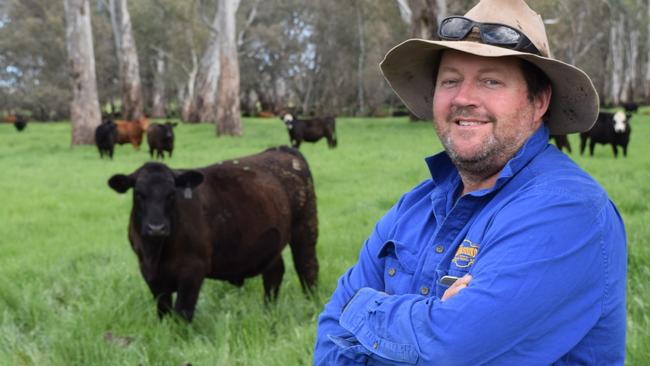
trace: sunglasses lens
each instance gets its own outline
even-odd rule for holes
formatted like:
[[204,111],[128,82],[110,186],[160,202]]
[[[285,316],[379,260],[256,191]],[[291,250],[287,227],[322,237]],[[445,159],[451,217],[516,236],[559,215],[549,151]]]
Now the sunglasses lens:
[[484,41],[491,44],[506,45],[516,46],[519,42],[521,38],[520,33],[513,29],[505,26],[497,25],[483,25],[482,29],[482,34]]
[[473,23],[467,19],[461,18],[447,18],[441,24],[439,32],[441,37],[451,39],[463,39],[468,33],[471,29]]

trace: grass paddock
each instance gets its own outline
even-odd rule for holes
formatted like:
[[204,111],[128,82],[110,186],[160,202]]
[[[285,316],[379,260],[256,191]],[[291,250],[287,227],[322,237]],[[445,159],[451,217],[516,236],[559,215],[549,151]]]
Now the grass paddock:
[[[153,300],[138,270],[136,258],[125,235],[132,195],[119,195],[109,188],[106,180],[115,173],[130,173],[149,159],[146,142],[138,152],[129,145],[116,146],[114,160],[100,160],[95,146],[70,147],[70,125],[66,123],[32,123],[20,134],[9,124],[0,124],[0,325],[0,365],[229,365],[311,365],[317,315],[335,287],[338,277],[355,262],[360,248],[377,220],[400,196],[429,175],[422,158],[442,150],[430,123],[408,123],[405,118],[365,119],[339,118],[337,122],[338,148],[328,149],[324,140],[314,144],[306,143],[300,148],[310,164],[318,197],[320,278],[316,299],[303,296],[288,249],[283,253],[287,269],[276,305],[264,306],[261,277],[249,279],[241,289],[220,281],[207,280],[202,288],[193,323],[189,325],[170,317],[158,321]],[[650,157],[650,117],[638,113],[632,120],[632,138],[627,158],[614,159],[610,148],[598,144],[594,157],[580,156],[578,136],[570,136],[574,159],[606,188],[625,220],[629,240],[627,364],[640,365],[650,362],[649,308],[650,304],[649,227]],[[215,137],[214,126],[181,124],[176,129],[176,147],[173,158],[164,161],[174,168],[191,168],[258,152],[268,147],[289,143],[287,134],[280,119],[244,119],[244,137]]]

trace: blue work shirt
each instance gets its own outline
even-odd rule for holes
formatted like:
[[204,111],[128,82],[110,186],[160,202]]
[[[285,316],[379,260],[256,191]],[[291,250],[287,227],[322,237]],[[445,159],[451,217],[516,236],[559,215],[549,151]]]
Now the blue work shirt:
[[[401,197],[377,224],[361,250],[358,262],[339,279],[337,288],[319,318],[314,363],[320,365],[623,365],[625,353],[625,318],[626,238],[622,219],[603,188],[569,158],[548,143],[549,132],[543,125],[526,142],[500,173],[494,186],[457,197],[463,187],[458,172],[445,152],[426,159],[432,177]],[[474,276],[467,288],[443,302],[441,298],[447,287],[438,282],[443,275],[463,276],[468,273]]]

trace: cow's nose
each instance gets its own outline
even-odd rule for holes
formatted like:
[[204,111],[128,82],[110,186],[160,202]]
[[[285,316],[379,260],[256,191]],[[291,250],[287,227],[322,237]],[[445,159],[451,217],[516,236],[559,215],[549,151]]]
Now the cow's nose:
[[162,236],[167,235],[168,232],[167,227],[164,223],[160,224],[148,224],[147,227],[148,231],[148,235],[153,236]]

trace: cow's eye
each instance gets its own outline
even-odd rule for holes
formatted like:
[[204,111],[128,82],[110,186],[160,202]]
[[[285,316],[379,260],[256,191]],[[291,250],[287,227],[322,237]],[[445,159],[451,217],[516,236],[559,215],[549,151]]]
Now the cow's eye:
[[143,193],[139,192],[135,192],[135,198],[138,200],[143,200],[145,199],[145,195]]

